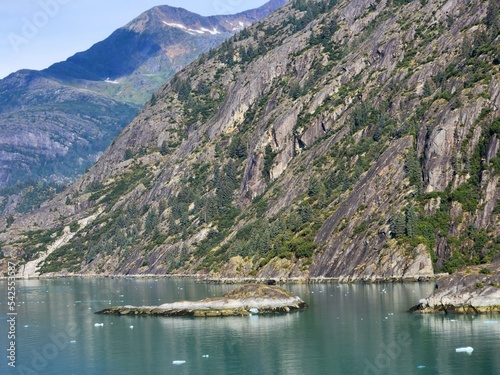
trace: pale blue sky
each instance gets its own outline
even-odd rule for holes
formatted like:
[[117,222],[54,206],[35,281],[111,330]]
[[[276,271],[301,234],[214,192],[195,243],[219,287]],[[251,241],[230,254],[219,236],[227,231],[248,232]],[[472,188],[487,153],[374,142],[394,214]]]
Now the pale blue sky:
[[269,0],[81,0],[0,0],[0,79],[19,69],[43,69],[58,61],[62,61],[77,52],[83,51],[110,35],[113,31],[129,22],[143,12],[157,5],[169,5],[183,8],[201,15],[232,14],[264,5]]

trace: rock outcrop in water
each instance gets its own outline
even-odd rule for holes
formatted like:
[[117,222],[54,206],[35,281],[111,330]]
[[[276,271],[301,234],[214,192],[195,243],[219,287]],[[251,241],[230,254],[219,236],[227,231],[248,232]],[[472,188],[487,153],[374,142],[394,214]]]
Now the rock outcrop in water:
[[163,304],[159,306],[143,306],[139,307],[131,306],[118,306],[107,308],[96,313],[99,314],[134,315],[184,316],[206,317],[225,316],[238,316],[242,315],[275,313],[280,312],[285,313],[302,309],[306,307],[306,303],[299,298],[276,286],[253,284],[240,286],[222,297],[214,298],[209,298],[199,301],[182,301],[173,303]]
[[469,269],[468,272],[461,272],[441,278],[437,281],[436,288],[433,294],[425,299],[421,300],[419,304],[411,309],[411,311],[421,313],[454,313],[465,314],[488,313],[500,313],[500,262],[493,264]]

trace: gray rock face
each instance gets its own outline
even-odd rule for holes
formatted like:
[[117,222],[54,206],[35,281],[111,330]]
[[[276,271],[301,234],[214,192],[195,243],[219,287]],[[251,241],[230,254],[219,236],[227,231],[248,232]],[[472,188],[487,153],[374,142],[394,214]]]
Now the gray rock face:
[[[6,256],[33,259],[60,236],[60,228],[73,227],[75,236],[43,261],[40,272],[74,274],[174,274],[219,277],[296,278],[327,277],[344,281],[429,278],[438,272],[491,260],[499,251],[499,150],[500,128],[498,44],[495,37],[495,1],[447,2],[429,0],[423,8],[418,0],[400,5],[386,1],[347,1],[331,2],[292,2],[196,61],[164,85],[117,138],[88,173],[34,213],[0,221],[0,236]],[[26,231],[37,222],[36,233]],[[76,224],[89,217],[84,227]]]
[[165,6],[156,7],[138,17],[86,51],[75,55],[42,71],[21,70],[0,81],[0,189],[20,181],[35,180],[53,181],[62,184],[68,184],[94,164],[116,136],[134,117],[155,90],[176,72],[183,68],[202,54],[219,45],[233,34],[263,18],[289,0],[273,0],[259,8],[235,15],[203,17],[180,8]]

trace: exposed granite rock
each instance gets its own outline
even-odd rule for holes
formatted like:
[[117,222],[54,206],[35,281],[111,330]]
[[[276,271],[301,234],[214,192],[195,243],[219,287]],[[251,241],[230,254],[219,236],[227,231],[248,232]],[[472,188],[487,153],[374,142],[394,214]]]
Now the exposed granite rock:
[[[108,275],[194,275],[204,278],[329,279],[341,281],[419,280],[434,277],[434,271],[451,271],[457,265],[489,260],[498,252],[500,193],[498,164],[500,100],[500,77],[497,39],[482,43],[489,24],[484,15],[497,9],[494,0],[446,3],[455,16],[447,18],[442,1],[429,0],[424,8],[417,0],[408,3],[365,0],[343,0],[312,19],[298,2],[293,2],[191,65],[163,86],[88,173],[34,213],[0,220],[0,240],[6,259],[33,259],[46,251],[44,244],[58,241],[60,227],[76,228],[75,237],[44,260],[39,273],[59,272]],[[84,227],[74,224],[101,212]],[[295,22],[305,16],[308,24]],[[472,55],[470,43],[478,49]]]
[[199,301],[183,301],[165,304],[158,306],[143,306],[139,307],[131,306],[114,306],[97,312],[97,314],[136,315],[184,316],[206,317],[223,316],[231,316],[250,315],[254,309],[260,314],[280,312],[288,312],[305,308],[307,304],[299,298],[276,286],[256,284],[249,284],[237,288],[222,297],[214,298],[209,298]]
[[88,49],[41,71],[21,70],[0,81],[0,127],[2,135],[0,142],[0,189],[26,179],[54,181],[67,184],[95,163],[116,136],[133,118],[140,108],[160,85],[203,53],[219,45],[238,31],[265,17],[278,8],[286,4],[289,0],[272,0],[258,8],[236,14],[204,17],[180,8],[165,6],[157,6],[143,13],[126,25],[115,31],[112,35]]
[[437,281],[436,289],[432,295],[426,298],[421,300],[419,304],[411,309],[412,312],[425,313],[453,313],[466,314],[489,313],[500,313],[500,262],[470,269],[466,272],[461,272],[441,278]]

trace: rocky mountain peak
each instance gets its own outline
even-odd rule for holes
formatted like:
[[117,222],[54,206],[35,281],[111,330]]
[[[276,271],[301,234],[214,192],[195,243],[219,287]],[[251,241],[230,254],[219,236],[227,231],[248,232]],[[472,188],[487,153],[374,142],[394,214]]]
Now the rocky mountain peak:
[[180,8],[165,6],[156,7],[144,13],[94,46],[42,71],[19,71],[0,81],[0,131],[2,135],[0,142],[0,189],[16,187],[0,193],[0,213],[10,214],[17,210],[26,211],[38,206],[51,192],[72,181],[93,164],[116,136],[132,119],[145,102],[151,98],[151,94],[175,73],[197,58],[201,54],[219,45],[238,30],[266,16],[280,3],[273,2],[254,11],[244,12],[237,15],[204,17]]

